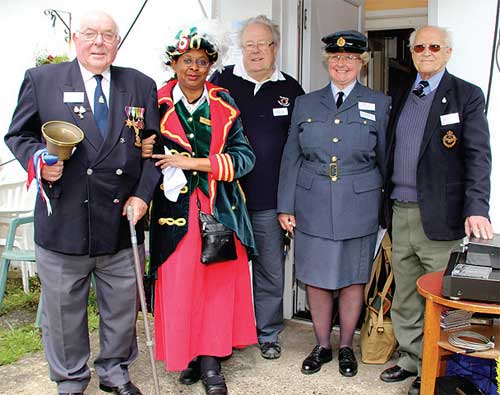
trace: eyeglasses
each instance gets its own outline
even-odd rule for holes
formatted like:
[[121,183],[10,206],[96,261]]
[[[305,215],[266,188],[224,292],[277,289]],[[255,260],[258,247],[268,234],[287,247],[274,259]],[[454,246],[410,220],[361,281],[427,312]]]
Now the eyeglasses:
[[428,48],[430,52],[435,53],[439,52],[442,48],[447,48],[446,46],[442,46],[438,44],[428,44],[430,45],[424,44],[417,44],[413,46],[413,52],[417,53],[421,53],[424,52],[425,49]]
[[183,64],[187,67],[189,67],[193,65],[194,62],[199,68],[208,68],[210,64],[210,63],[208,60],[204,59],[199,59],[193,60],[192,58],[188,57],[183,57],[182,60]]
[[84,40],[89,42],[93,42],[97,39],[98,35],[101,35],[103,41],[106,43],[110,44],[114,42],[117,36],[117,34],[112,32],[99,32],[90,29],[83,32],[79,32],[79,33],[83,38]]
[[275,43],[272,41],[260,41],[256,42],[250,41],[248,41],[242,44],[242,48],[246,51],[252,51],[256,49],[263,51],[273,45]]
[[328,61],[333,64],[339,64],[341,59],[343,60],[345,64],[354,64],[358,59],[359,61],[360,57],[355,55],[332,55],[328,56]]

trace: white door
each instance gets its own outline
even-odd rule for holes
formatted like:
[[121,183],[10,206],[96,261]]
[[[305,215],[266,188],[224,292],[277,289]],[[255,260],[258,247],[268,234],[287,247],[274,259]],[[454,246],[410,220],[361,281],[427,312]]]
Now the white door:
[[364,0],[304,0],[302,4],[302,51],[301,62],[302,68],[301,72],[302,86],[307,93],[321,88],[325,86],[329,80],[327,69],[323,61],[322,54],[323,45],[321,38],[331,33],[341,30],[356,30],[363,31],[363,10]]

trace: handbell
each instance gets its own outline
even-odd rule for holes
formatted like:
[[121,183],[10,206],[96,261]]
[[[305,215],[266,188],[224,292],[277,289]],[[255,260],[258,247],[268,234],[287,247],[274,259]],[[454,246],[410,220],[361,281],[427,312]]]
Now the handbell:
[[42,124],[42,133],[47,143],[47,150],[49,154],[57,155],[60,161],[69,159],[75,146],[84,139],[84,133],[80,128],[68,122],[62,121],[50,121]]

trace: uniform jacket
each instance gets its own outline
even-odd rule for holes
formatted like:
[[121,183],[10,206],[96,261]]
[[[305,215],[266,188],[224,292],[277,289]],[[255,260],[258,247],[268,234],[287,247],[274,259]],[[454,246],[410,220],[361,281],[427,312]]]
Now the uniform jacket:
[[[226,90],[207,82],[206,84],[210,100],[210,117],[212,132],[209,156],[212,172],[208,174],[208,185],[211,213],[220,222],[234,231],[239,240],[246,246],[250,254],[255,254],[255,245],[251,226],[242,191],[237,179],[251,171],[255,161],[255,157],[243,133],[238,109]],[[188,230],[189,199],[196,181],[197,172],[184,170],[187,180],[187,185],[181,192],[176,203],[171,202],[165,198],[161,183],[156,187],[151,215],[151,271],[153,271],[166,260],[175,249]],[[193,151],[188,137],[182,127],[171,96],[172,90],[177,81],[172,80],[158,91],[158,101],[160,108],[161,150],[163,145],[167,146],[171,152],[190,156]]]
[[[75,124],[83,130],[85,137],[77,146],[71,158],[65,161],[62,177],[51,185],[44,181],[43,186],[51,201],[53,213],[48,217],[45,205],[38,195],[35,210],[35,242],[43,248],[62,253],[93,256],[114,253],[131,245],[129,227],[126,217],[122,216],[123,203],[131,196],[136,196],[149,203],[160,174],[151,160],[141,160],[141,147],[134,147],[134,129],[125,126],[126,117],[125,106],[144,107],[144,129],[156,133],[159,127],[156,86],[153,80],[136,70],[111,66],[111,82],[109,102],[109,114],[107,134],[103,142],[91,110],[77,59],[71,62],[34,68],[26,72],[21,88],[19,98],[5,142],[26,170],[33,153],[46,146],[41,134],[41,125],[48,121],[61,120]],[[64,92],[83,92],[84,103],[64,102]],[[86,110],[82,119],[74,110],[75,104],[82,105]],[[139,244],[144,238],[142,223],[138,223],[137,230]]]
[[377,231],[383,181],[382,171],[385,158],[385,136],[391,99],[357,83],[341,107],[337,110],[330,85],[322,89],[297,98],[292,117],[290,133],[285,148],[281,166],[278,194],[278,212],[295,215],[297,229],[309,235],[336,240],[341,240],[364,236]]
[[[466,217],[476,215],[488,217],[489,207],[491,160],[488,123],[484,112],[485,106],[484,97],[480,88],[450,74],[446,70],[436,91],[425,128],[417,166],[417,196],[424,232],[430,240],[455,240],[464,237],[464,222]],[[387,181],[385,199],[385,209],[386,221],[389,225],[392,213],[390,195],[393,188],[391,178],[394,165],[394,149],[396,142],[396,129],[400,113],[412,88],[411,86],[395,97],[389,128],[388,138]],[[458,122],[449,123],[441,117],[448,114],[457,114]]]

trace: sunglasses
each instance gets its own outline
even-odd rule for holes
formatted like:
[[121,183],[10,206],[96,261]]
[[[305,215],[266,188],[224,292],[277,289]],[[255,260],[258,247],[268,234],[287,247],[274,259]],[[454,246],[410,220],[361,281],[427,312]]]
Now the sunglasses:
[[416,53],[420,53],[424,52],[425,49],[428,48],[430,52],[435,53],[439,52],[441,49],[442,48],[447,48],[447,47],[439,45],[440,44],[428,44],[430,45],[422,44],[417,44],[413,46],[413,51]]

